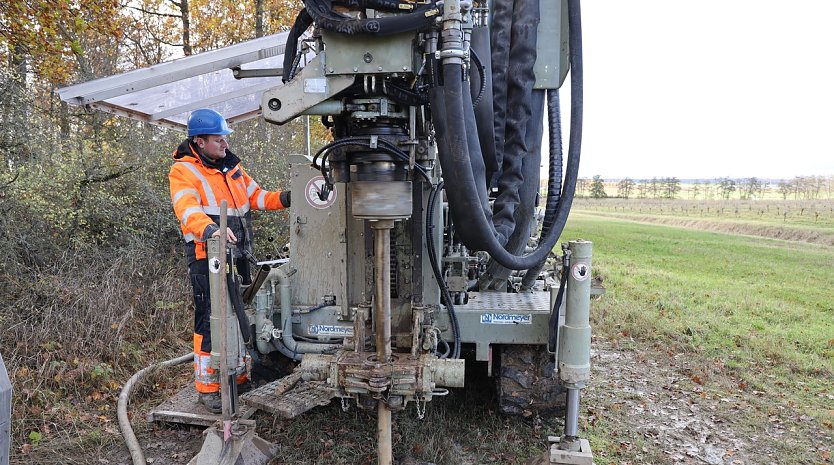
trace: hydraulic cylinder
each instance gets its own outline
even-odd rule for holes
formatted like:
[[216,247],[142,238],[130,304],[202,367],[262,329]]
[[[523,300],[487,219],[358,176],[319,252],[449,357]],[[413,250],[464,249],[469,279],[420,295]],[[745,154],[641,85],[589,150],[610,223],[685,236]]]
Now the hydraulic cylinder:
[[565,324],[560,328],[559,339],[558,363],[560,378],[567,388],[582,389],[590,377],[590,363],[591,329],[589,322],[591,274],[592,242],[581,240],[569,242],[570,260],[567,283],[566,295]]
[[558,358],[559,376],[567,391],[567,400],[565,422],[565,432],[560,444],[561,450],[578,451],[580,447],[578,436],[578,425],[580,393],[590,378],[591,327],[589,323],[592,245],[589,241],[578,240],[569,242],[569,269],[562,271],[568,273],[566,287],[565,324],[560,328]]

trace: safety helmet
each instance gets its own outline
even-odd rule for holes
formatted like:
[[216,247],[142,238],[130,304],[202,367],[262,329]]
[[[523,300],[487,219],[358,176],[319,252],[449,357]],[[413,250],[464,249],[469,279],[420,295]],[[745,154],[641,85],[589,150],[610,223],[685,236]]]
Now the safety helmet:
[[229,127],[226,121],[221,114],[214,110],[206,108],[194,110],[191,114],[187,123],[187,136],[210,135],[227,135],[233,132]]

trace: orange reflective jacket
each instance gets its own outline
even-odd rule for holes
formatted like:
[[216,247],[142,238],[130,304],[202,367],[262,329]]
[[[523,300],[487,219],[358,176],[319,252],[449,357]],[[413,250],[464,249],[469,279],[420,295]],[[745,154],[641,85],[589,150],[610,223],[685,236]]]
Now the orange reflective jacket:
[[174,163],[169,172],[169,183],[171,199],[174,211],[179,221],[186,245],[187,263],[206,258],[206,241],[219,227],[220,201],[227,200],[228,225],[238,239],[237,245],[238,255],[245,251],[251,251],[251,209],[266,210],[284,209],[289,203],[288,193],[272,192],[261,189],[258,185],[240,166],[240,159],[227,149],[225,158],[218,160],[218,167],[211,167],[206,164],[190,141],[186,139],[173,153]]

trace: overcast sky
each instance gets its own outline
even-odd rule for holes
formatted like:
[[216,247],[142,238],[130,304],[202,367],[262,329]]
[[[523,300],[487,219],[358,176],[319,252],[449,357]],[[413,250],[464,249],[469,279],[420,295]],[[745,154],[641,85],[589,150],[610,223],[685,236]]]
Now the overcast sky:
[[[584,91],[585,106],[581,177],[600,175],[604,178],[647,178],[656,177],[701,178],[734,177],[791,178],[799,175],[834,174],[834,0],[777,0],[594,0],[582,2],[585,76]],[[563,115],[567,120],[569,88],[562,87]],[[566,150],[568,128],[564,127]]]

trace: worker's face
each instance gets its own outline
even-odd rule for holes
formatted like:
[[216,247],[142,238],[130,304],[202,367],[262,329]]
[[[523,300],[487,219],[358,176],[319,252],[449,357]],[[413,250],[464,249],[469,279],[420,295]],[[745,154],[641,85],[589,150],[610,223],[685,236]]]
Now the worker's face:
[[217,160],[225,157],[226,151],[229,145],[226,139],[227,136],[217,135],[208,135],[204,137],[197,137],[197,143],[201,150],[204,156],[212,160]]

